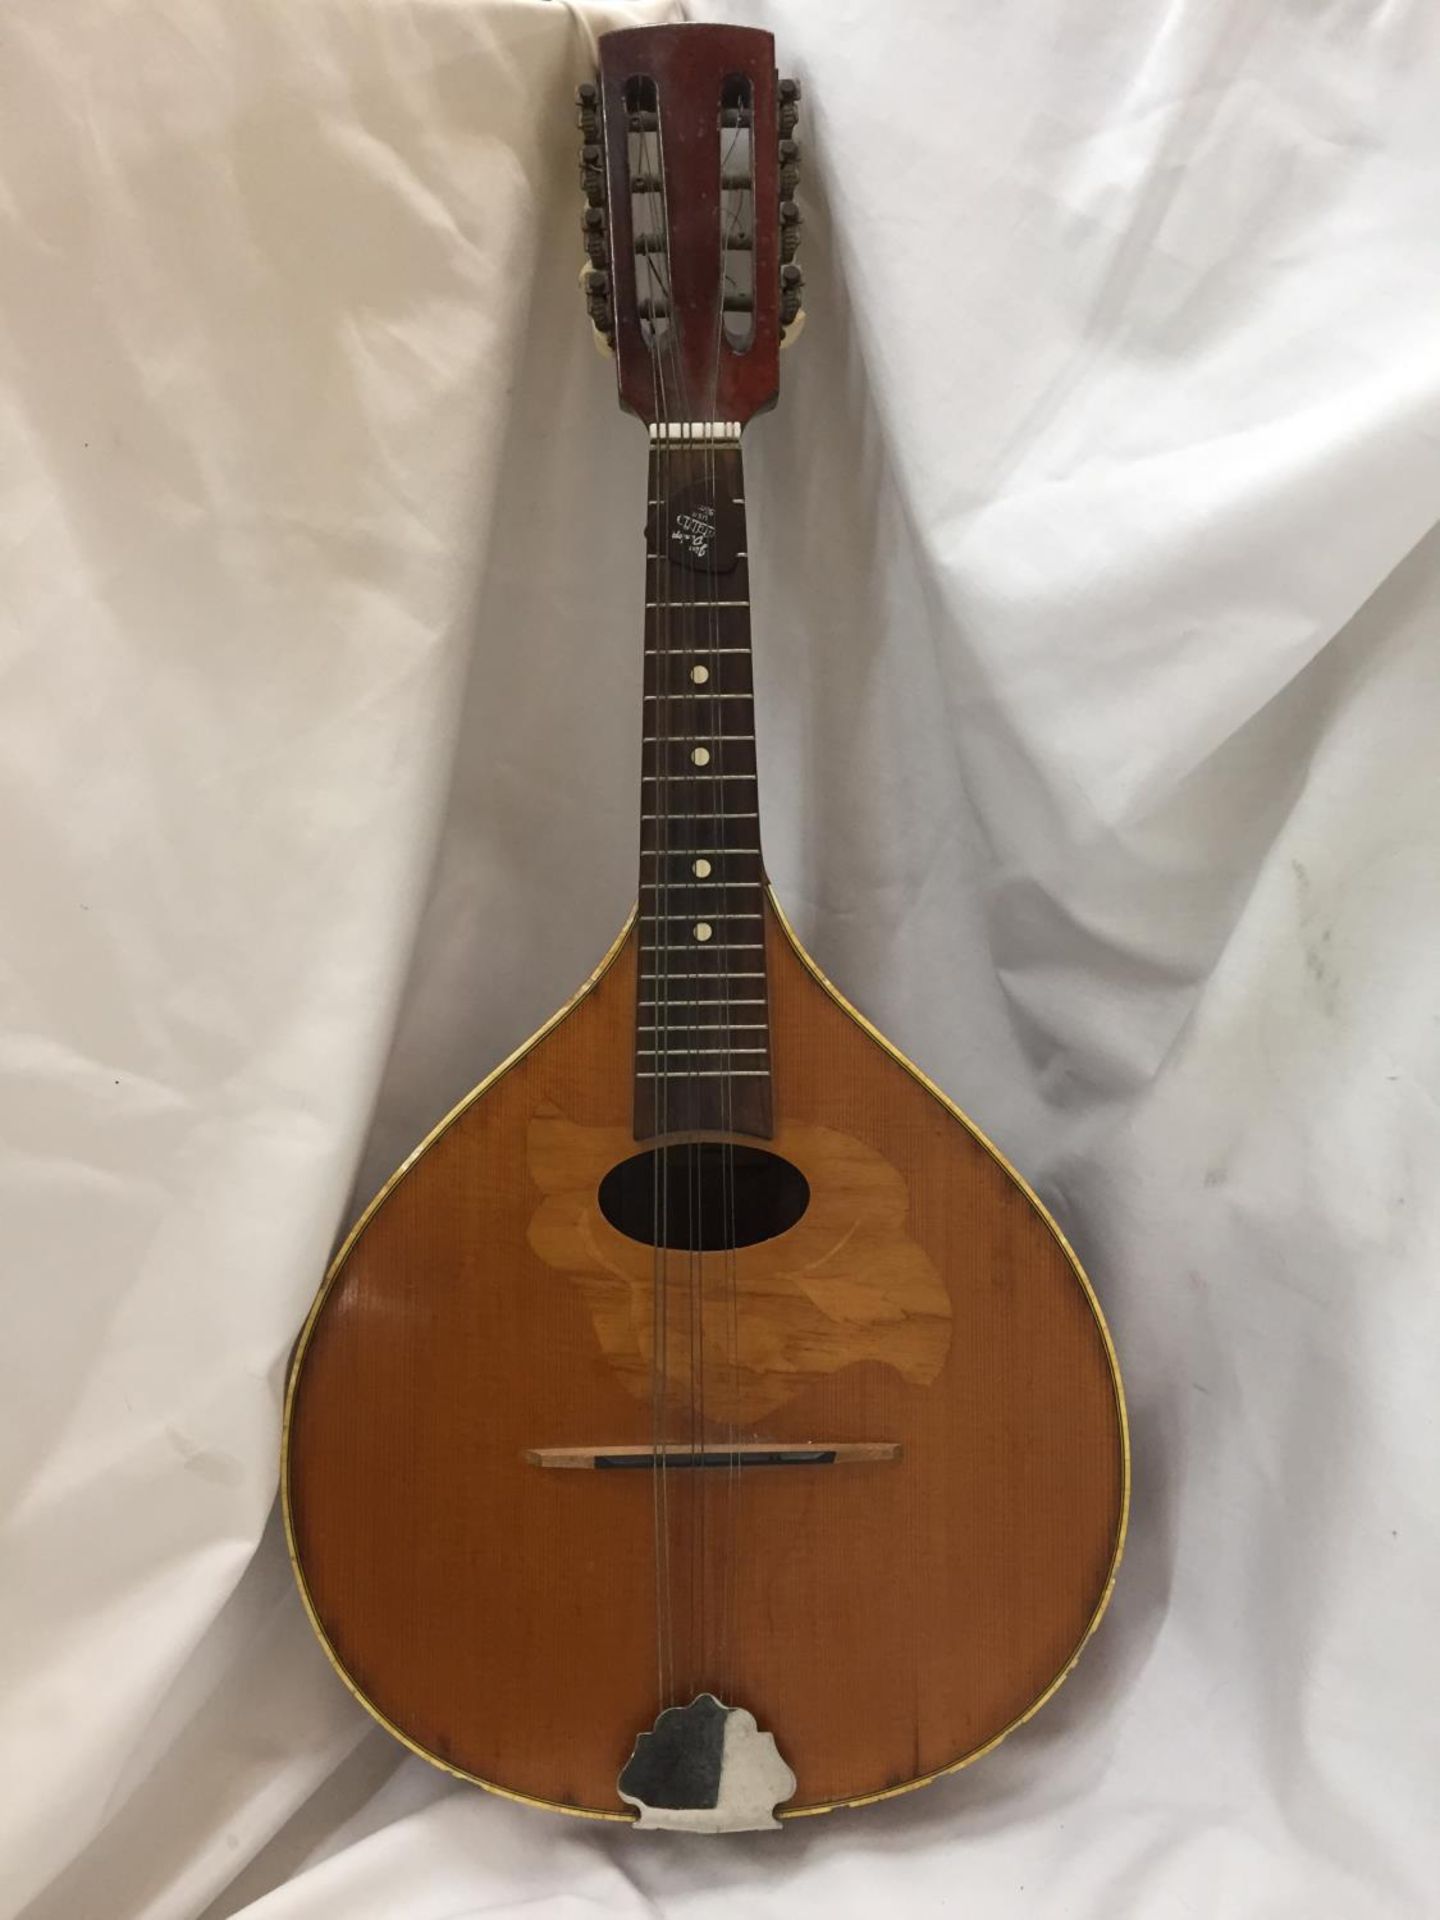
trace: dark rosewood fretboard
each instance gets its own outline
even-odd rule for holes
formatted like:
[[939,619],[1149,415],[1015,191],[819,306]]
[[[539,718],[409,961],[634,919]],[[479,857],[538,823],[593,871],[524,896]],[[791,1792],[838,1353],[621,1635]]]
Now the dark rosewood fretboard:
[[640,1140],[695,1130],[719,1130],[768,1138],[772,1130],[768,1013],[745,525],[739,428],[719,425],[652,427],[647,542],[635,1131]]

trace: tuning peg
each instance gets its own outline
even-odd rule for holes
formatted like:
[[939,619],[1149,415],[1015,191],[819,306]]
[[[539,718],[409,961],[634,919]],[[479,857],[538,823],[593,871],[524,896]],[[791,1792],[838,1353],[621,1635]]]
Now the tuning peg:
[[787,262],[793,260],[800,243],[802,220],[800,210],[793,200],[781,201],[779,209],[781,260]]
[[599,96],[597,85],[590,83],[583,83],[574,90],[577,109],[576,122],[587,142],[598,141],[600,134]]
[[781,78],[778,83],[778,94],[782,103],[798,103],[802,97],[802,89],[800,81],[795,78]]
[[780,79],[778,86],[778,122],[779,132],[782,137],[791,136],[798,122],[801,93],[800,83],[792,79]]
[[[587,205],[582,212],[582,242],[591,268],[605,270],[609,264],[605,216],[603,208],[598,205]],[[591,296],[587,278],[587,302]]]
[[780,167],[779,171],[780,189],[782,198],[790,199],[798,186],[799,174],[800,146],[796,140],[787,137],[780,140],[779,145]]
[[605,200],[605,184],[602,148],[597,143],[587,142],[581,149],[580,179],[582,190],[589,205],[594,208],[602,208]]
[[601,271],[589,271],[584,275],[583,282],[588,312],[593,325],[607,340],[613,336],[614,326],[610,297],[610,279],[608,273]]
[[782,328],[791,326],[801,311],[803,288],[803,271],[798,265],[787,263],[780,268],[781,295],[780,312]]

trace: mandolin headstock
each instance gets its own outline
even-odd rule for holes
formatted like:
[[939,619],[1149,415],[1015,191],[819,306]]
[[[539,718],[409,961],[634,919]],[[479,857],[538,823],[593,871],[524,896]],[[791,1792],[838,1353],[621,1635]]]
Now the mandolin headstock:
[[591,321],[615,353],[620,403],[647,423],[745,420],[773,404],[778,390],[778,349],[801,313],[802,274],[795,260],[801,219],[793,197],[798,178],[799,82],[776,79],[772,35],[762,30],[718,25],[680,25],[611,32],[600,37],[597,81],[578,90],[585,247],[591,264],[584,281]]

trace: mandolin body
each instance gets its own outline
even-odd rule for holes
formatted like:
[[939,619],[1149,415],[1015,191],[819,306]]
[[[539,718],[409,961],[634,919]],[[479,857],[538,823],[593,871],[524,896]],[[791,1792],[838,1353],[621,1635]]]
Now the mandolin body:
[[[708,1691],[753,1712],[797,1776],[786,1814],[818,1811],[913,1787],[979,1756],[1058,1686],[1105,1607],[1121,1548],[1129,1491],[1121,1381],[1099,1307],[1068,1245],[1027,1187],[968,1121],[851,1010],[802,952],[767,894],[765,918],[775,1129],[766,1145],[803,1176],[809,1200],[795,1223],[746,1247],[679,1256],[682,1282],[665,1336],[665,1392],[690,1393],[687,1438],[793,1446],[874,1443],[874,1457],[665,1474],[668,1630],[680,1699]],[[612,1226],[597,1199],[606,1172],[633,1153],[636,935],[633,923],[583,992],[444,1121],[373,1202],[334,1263],[297,1344],[286,1407],[282,1493],[295,1568],[315,1627],[345,1681],[376,1718],[426,1758],[493,1789],[566,1811],[632,1819],[615,1783],[638,1736],[664,1704],[657,1675],[656,1472],[546,1465],[545,1449],[651,1448],[656,1357],[654,1252]]]

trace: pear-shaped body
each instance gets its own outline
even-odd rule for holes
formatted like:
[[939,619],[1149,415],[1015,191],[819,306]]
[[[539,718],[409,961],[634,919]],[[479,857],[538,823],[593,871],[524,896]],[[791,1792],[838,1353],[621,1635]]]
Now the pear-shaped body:
[[[696,1242],[662,1258],[600,1194],[608,1175],[632,1158],[636,937],[628,931],[578,998],[449,1116],[373,1203],[334,1263],[297,1347],[287,1407],[283,1480],[287,1527],[303,1595],[325,1647],[361,1702],[419,1753],[479,1783],[554,1808],[633,1820],[617,1781],[641,1734],[669,1707],[707,1693],[754,1715],[796,1777],[787,1815],[903,1791],[976,1757],[1032,1712],[1065,1675],[1104,1608],[1121,1550],[1128,1493],[1128,1455],[1120,1377],[1098,1304],[1068,1245],[1029,1189],[970,1123],[851,1010],[802,952],[768,896],[766,918],[774,1138],[743,1143],[795,1171],[773,1232],[730,1246]],[[656,1405],[664,1406],[666,1471],[655,1471]]]

